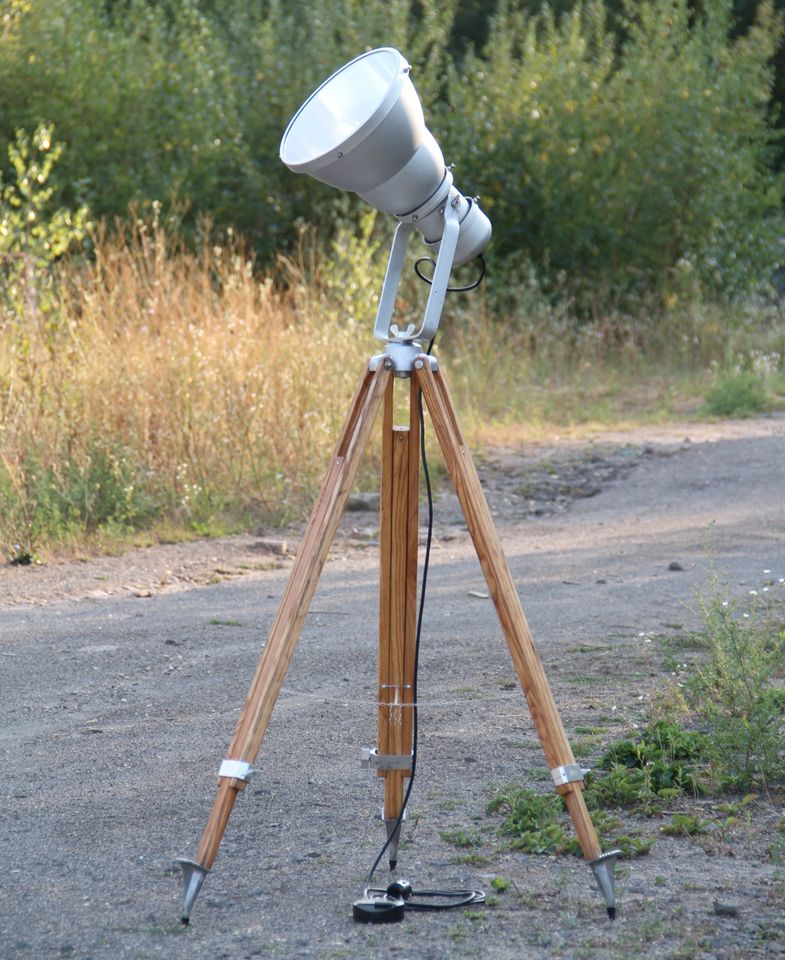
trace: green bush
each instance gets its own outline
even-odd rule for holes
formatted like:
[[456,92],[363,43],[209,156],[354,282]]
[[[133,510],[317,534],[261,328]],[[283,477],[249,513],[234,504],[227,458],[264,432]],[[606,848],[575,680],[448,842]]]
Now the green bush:
[[732,297],[768,277],[777,260],[782,184],[768,169],[771,136],[767,121],[771,59],[781,31],[770,4],[761,3],[756,26],[744,37],[731,41],[732,5],[728,0],[705,0],[696,12],[686,0],[651,0],[627,4],[623,44],[607,29],[604,4],[590,1],[557,22],[547,11],[533,20],[519,13],[511,3],[500,3],[485,49],[451,70],[447,109],[440,115],[450,155],[461,161],[461,182],[481,191],[495,225],[497,253],[531,261],[554,290],[567,278],[570,286],[594,291],[687,290]]
[[137,1],[103,5],[90,0],[26,0],[14,3],[0,30],[0,151],[15,127],[33,127],[41,117],[52,118],[68,148],[57,177],[62,197],[70,206],[84,199],[98,217],[125,217],[129,203],[185,201],[192,206],[186,222],[194,225],[203,213],[220,227],[234,227],[253,239],[260,251],[269,254],[293,238],[297,217],[330,225],[355,207],[345,196],[290,173],[278,159],[278,145],[287,121],[313,87],[341,64],[370,45],[397,44],[418,64],[418,89],[426,101],[435,94],[455,3],[420,2],[415,6],[406,0],[387,3],[337,0],[315,4],[300,0],[255,4],[226,0],[205,4],[195,0]]
[[447,159],[459,162],[457,181],[466,193],[480,192],[494,223],[496,253],[512,264],[529,261],[550,291],[580,292],[583,304],[649,289],[735,297],[768,276],[779,252],[774,240],[782,232],[782,182],[770,172],[771,133],[768,121],[771,63],[781,31],[770,2],[760,3],[756,25],[737,36],[732,0],[626,2],[610,28],[602,2],[556,5],[533,17],[512,0],[500,0],[488,25],[488,41],[478,52],[468,40],[461,4],[431,0],[270,0],[260,5],[234,0],[132,0],[102,5],[92,0],[9,0],[0,23],[0,157],[17,128],[32,130],[44,119],[55,124],[66,149],[54,180],[58,202],[72,209],[86,202],[97,217],[125,216],[130,202],[190,203],[186,224],[193,229],[204,214],[219,228],[239,228],[265,257],[295,240],[295,221],[316,222],[324,232],[356,220],[359,204],[350,197],[289,172],[278,159],[278,144],[287,120],[314,86],[348,58],[376,44],[397,45],[411,62],[430,126],[444,145]]
[[5,183],[0,170],[0,278],[3,282],[0,291],[0,306],[10,319],[35,321],[52,310],[52,264],[73,246],[84,240],[89,225],[87,208],[81,207],[73,212],[65,208],[53,209],[53,188],[49,183],[52,172],[62,155],[62,144],[53,142],[53,128],[40,124],[31,139],[23,129],[16,130],[14,141],[8,144],[7,151],[14,178]]
[[710,414],[718,416],[750,416],[764,410],[769,402],[765,382],[759,374],[749,369],[727,373],[719,377],[706,395],[706,411]]
[[3,516],[2,531],[8,541],[2,544],[4,555],[13,563],[29,563],[36,557],[38,544],[52,539],[63,541],[99,531],[119,533],[140,528],[160,514],[163,504],[160,492],[156,493],[123,449],[94,441],[89,443],[86,456],[78,461],[65,450],[58,463],[44,463],[33,452],[12,472],[0,461],[0,506]]

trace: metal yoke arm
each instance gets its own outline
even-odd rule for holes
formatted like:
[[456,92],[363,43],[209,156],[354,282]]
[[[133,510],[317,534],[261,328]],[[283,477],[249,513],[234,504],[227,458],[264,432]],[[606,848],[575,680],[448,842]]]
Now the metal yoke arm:
[[423,342],[431,340],[437,333],[460,232],[460,223],[457,210],[452,202],[446,202],[443,212],[444,227],[439,246],[434,274],[421,326],[416,332],[411,324],[405,332],[395,331],[392,337],[390,335],[394,309],[408,242],[415,225],[413,221],[401,220],[395,230],[375,323],[374,336],[383,341]]

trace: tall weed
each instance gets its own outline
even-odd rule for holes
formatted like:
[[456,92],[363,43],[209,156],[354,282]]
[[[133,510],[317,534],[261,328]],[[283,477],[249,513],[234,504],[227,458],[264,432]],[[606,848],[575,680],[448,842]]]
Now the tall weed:
[[698,610],[703,623],[703,632],[697,637],[706,653],[705,662],[698,664],[684,682],[684,702],[698,724],[710,734],[708,741],[718,779],[741,789],[773,785],[785,781],[785,627],[782,618],[785,584],[767,575],[760,588],[750,591],[749,603],[743,606],[731,598],[715,577],[707,594],[698,594]]

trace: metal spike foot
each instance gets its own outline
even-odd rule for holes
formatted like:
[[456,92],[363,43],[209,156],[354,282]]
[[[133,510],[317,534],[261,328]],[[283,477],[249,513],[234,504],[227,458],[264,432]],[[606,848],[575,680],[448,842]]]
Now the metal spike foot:
[[398,851],[400,835],[400,830],[402,823],[405,818],[405,813],[403,818],[387,819],[383,818],[387,833],[388,845],[387,849],[389,862],[391,871],[396,870],[398,859]]
[[616,908],[615,900],[614,870],[616,859],[621,855],[621,850],[612,850],[588,862],[591,867],[598,886],[605,900],[608,915],[611,920],[615,919]]
[[184,889],[184,897],[181,921],[183,925],[189,925],[190,913],[191,909],[201,888],[205,878],[210,871],[206,868],[187,858],[177,858],[174,862],[180,866],[182,872]]

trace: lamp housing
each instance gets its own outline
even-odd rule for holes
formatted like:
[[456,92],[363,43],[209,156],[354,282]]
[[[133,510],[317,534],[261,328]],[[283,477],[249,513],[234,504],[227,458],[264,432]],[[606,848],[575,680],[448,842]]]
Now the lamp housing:
[[444,228],[443,210],[448,202],[457,210],[460,229],[452,265],[464,264],[482,252],[491,237],[491,224],[475,200],[465,198],[454,185],[438,143],[425,124],[422,107],[410,76],[410,65],[397,49],[383,46],[360,55],[333,73],[309,96],[289,122],[280,145],[280,159],[295,173],[305,173],[334,187],[355,192],[370,205],[414,226],[434,253],[438,253]]

